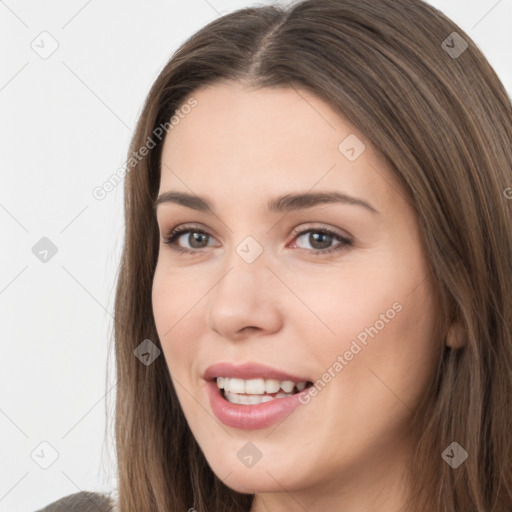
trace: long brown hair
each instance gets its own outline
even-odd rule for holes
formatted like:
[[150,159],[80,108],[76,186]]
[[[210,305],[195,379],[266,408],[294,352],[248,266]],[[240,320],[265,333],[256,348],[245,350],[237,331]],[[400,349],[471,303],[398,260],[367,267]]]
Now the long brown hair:
[[[304,0],[286,7],[268,6],[242,9],[214,20],[182,44],[158,76],[147,97],[129,149],[129,159],[152,139],[155,144],[143,158],[135,160],[125,178],[125,223],[124,244],[115,300],[115,355],[118,379],[115,418],[119,512],[156,512],[185,511],[194,506],[198,512],[249,512],[253,495],[236,493],[214,475],[186,423],[163,356],[146,366],[133,354],[138,345],[147,338],[161,349],[152,312],[151,289],[159,248],[159,237],[153,204],[159,189],[162,140],[154,136],[197,89],[219,82],[242,82],[252,87],[292,87],[316,94],[361,131],[388,162],[418,217],[443,318],[439,318],[440,334],[446,337],[449,325],[457,325],[462,342],[442,351],[435,376],[410,426],[417,446],[410,464],[411,506],[408,510],[446,512],[510,512],[512,508],[512,437],[509,432],[512,415],[512,224],[511,220],[512,176],[512,103],[494,70],[468,35],[439,11],[420,0]],[[468,458],[455,470],[442,459],[442,452],[455,441],[468,452]]]

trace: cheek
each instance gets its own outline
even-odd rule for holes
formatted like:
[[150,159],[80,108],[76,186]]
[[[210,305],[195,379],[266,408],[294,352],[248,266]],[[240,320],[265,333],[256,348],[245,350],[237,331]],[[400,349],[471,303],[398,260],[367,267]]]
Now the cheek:
[[185,370],[189,367],[188,362],[194,358],[195,345],[189,341],[195,337],[193,333],[186,334],[185,330],[192,328],[194,324],[187,321],[187,316],[193,314],[193,306],[198,302],[197,291],[193,286],[186,286],[182,283],[177,275],[173,275],[157,265],[152,288],[152,305],[154,318],[157,331],[171,376],[177,378],[181,381],[180,375],[185,375]]
[[[290,302],[290,318],[300,326],[304,341],[311,343],[318,349],[319,345],[326,348],[322,351],[332,360],[332,355],[342,353],[350,348],[351,342],[358,339],[362,347],[374,337],[370,335],[369,330],[381,338],[401,314],[405,298],[407,285],[400,286],[401,277],[393,268],[385,269],[381,262],[361,262],[343,265],[331,272],[320,273],[316,272],[303,273],[299,279],[295,277],[293,283],[295,293],[302,300]],[[327,358],[323,363],[328,363]]]
[[183,276],[166,271],[157,266],[153,282],[152,295],[153,312],[157,331],[161,344],[162,350],[179,403],[195,438],[207,442],[207,438],[215,436],[212,431],[204,428],[204,424],[214,426],[214,419],[205,414],[204,408],[198,406],[200,398],[191,378],[199,349],[199,345],[193,341],[201,339],[200,333],[193,330],[201,328],[198,322],[191,321],[198,312],[200,307],[198,294],[200,290],[184,282]]
[[157,328],[170,335],[175,330],[175,326],[180,328],[183,322],[187,323],[187,317],[190,313],[194,315],[194,308],[200,306],[199,301],[208,289],[207,283],[201,284],[201,279],[197,276],[190,275],[190,271],[177,268],[170,268],[169,264],[159,261],[156,267],[152,287],[152,303],[153,311]]
[[[340,373],[341,377],[336,379],[335,401],[343,403],[347,410],[360,411],[363,416],[368,415],[375,419],[377,425],[381,419],[384,423],[389,415],[405,418],[421,399],[431,383],[441,346],[433,337],[436,316],[431,299],[430,291],[424,285],[408,295],[398,290],[369,299],[365,305],[351,303],[345,312],[341,312],[336,326],[341,334],[338,345],[330,343],[330,366],[340,354],[343,359]],[[358,308],[362,308],[363,315]]]
[[[320,278],[303,281],[299,291],[324,324],[316,323],[316,334],[312,323],[305,338],[314,341],[317,350],[314,357],[324,371],[344,377],[336,378],[337,398],[344,403],[350,402],[359,408],[366,402],[369,408],[375,405],[377,396],[381,396],[390,404],[401,400],[411,407],[419,400],[431,380],[441,347],[439,340],[433,339],[436,317],[434,296],[431,279],[426,279],[428,272],[419,256],[394,254],[390,251],[358,268],[354,266],[343,268],[334,279]],[[331,377],[324,374],[326,381]]]

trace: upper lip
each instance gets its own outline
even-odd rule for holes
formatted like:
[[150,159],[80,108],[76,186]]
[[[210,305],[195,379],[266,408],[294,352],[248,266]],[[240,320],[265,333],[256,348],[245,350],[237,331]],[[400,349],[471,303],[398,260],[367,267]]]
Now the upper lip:
[[272,367],[255,363],[249,363],[237,364],[226,362],[220,362],[210,366],[204,371],[203,378],[206,380],[213,380],[217,377],[221,377],[240,378],[245,380],[258,378],[269,379],[275,379],[280,381],[305,382],[310,382],[309,378],[296,376]]

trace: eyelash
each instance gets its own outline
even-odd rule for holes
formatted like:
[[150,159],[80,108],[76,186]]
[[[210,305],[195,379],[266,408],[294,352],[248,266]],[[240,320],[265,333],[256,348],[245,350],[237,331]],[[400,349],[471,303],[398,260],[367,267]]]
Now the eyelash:
[[[313,250],[298,248],[299,251],[308,253],[319,256],[325,255],[343,250],[353,245],[353,241],[347,238],[343,237],[331,230],[324,228],[311,228],[293,233],[294,239],[299,237],[307,233],[318,233],[330,236],[339,240],[341,243],[334,247],[326,250],[312,249]],[[202,252],[202,249],[188,249],[180,247],[176,244],[176,240],[183,234],[192,232],[202,234],[208,236],[212,236],[204,230],[194,227],[186,226],[184,227],[180,227],[169,230],[166,237],[163,239],[163,243],[170,246],[171,249],[180,253],[192,255]]]

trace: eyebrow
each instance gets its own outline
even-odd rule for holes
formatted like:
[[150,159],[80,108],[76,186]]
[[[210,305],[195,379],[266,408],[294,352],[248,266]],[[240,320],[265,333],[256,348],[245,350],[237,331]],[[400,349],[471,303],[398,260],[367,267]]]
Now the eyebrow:
[[[353,197],[344,193],[332,191],[323,191],[325,192],[291,193],[287,194],[271,199],[267,205],[267,213],[282,213],[309,208],[322,204],[342,203],[343,204],[360,206],[365,208],[373,213],[379,213],[374,207],[367,202],[361,199]],[[172,191],[166,191],[158,196],[154,203],[154,209],[156,210],[160,204],[169,203],[179,204],[186,207],[203,212],[207,212],[212,210],[210,202],[206,198],[184,192]]]

